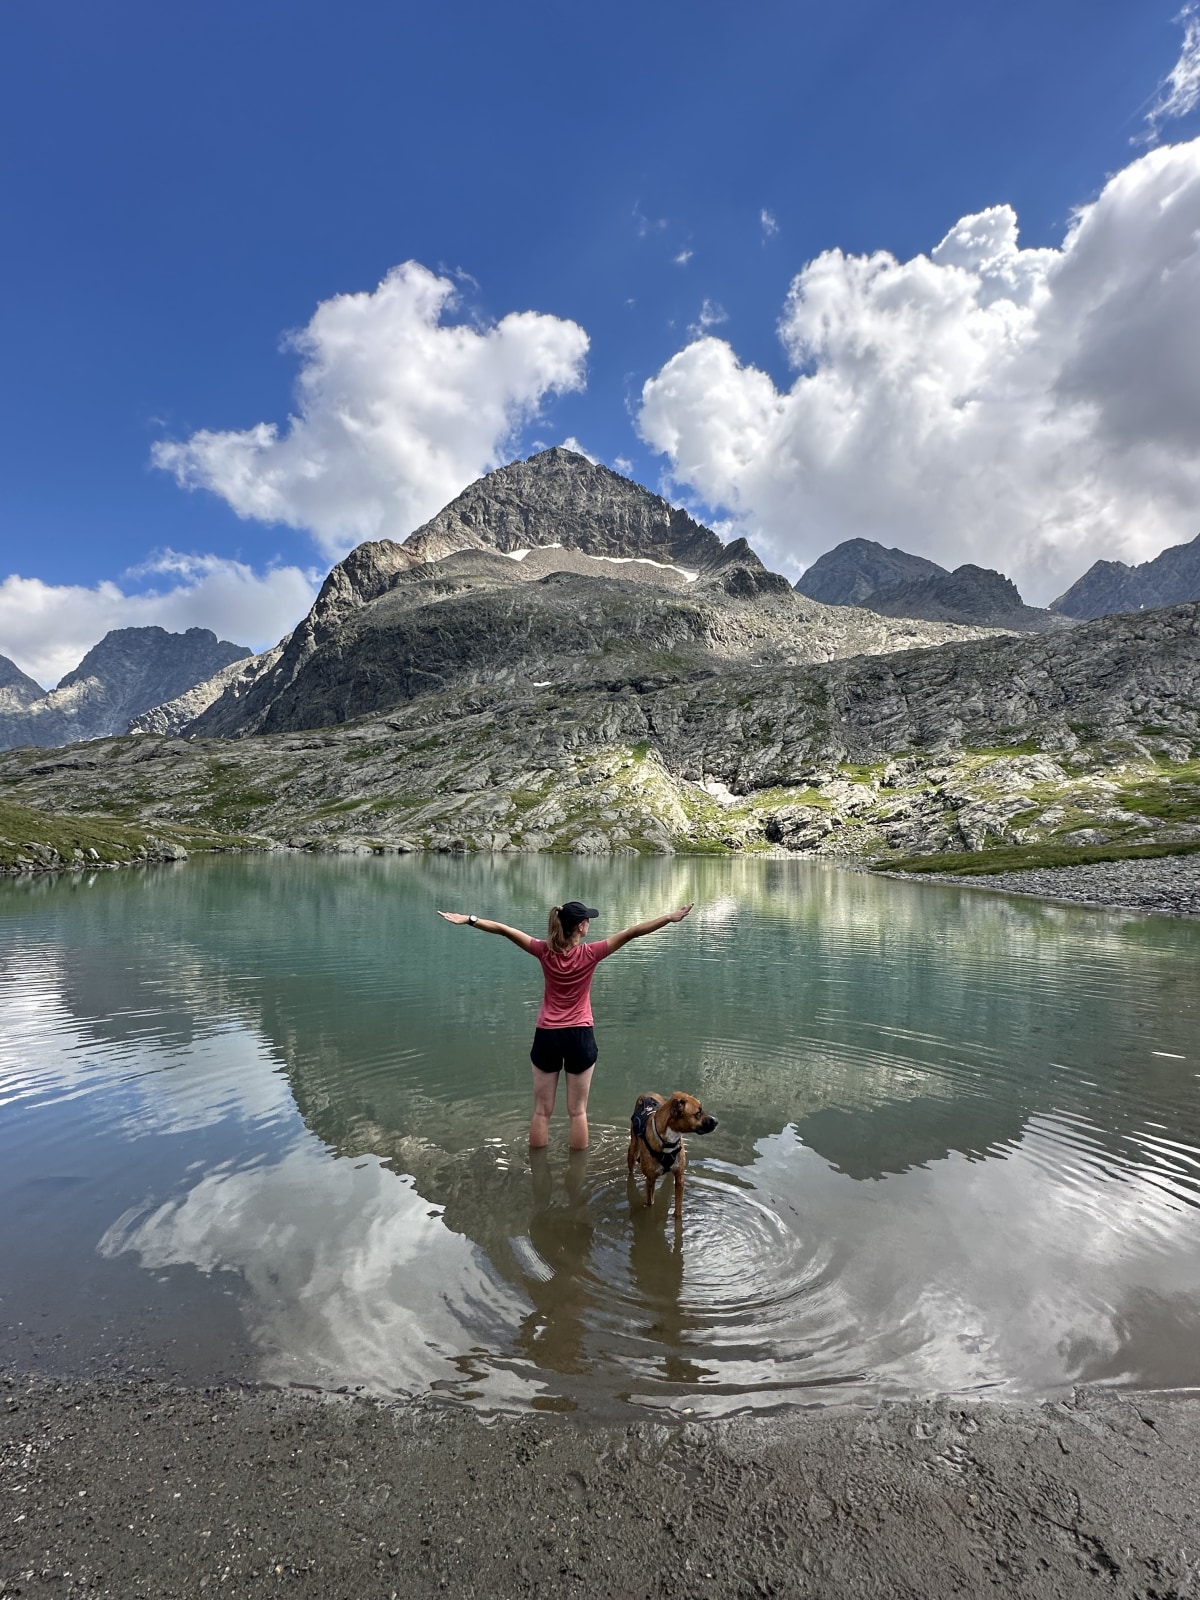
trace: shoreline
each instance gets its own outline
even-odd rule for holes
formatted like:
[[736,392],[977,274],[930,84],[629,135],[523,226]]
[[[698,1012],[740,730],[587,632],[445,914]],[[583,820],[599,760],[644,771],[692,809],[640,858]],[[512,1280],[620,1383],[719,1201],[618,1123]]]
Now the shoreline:
[[[974,874],[896,872],[855,857],[774,850],[754,853],[755,858],[797,860],[905,882],[947,884],[1058,903],[1138,913],[1200,918],[1200,854],[1170,856]],[[180,850],[173,854],[110,862],[75,862],[0,868],[0,878],[18,880],[128,868],[173,865],[192,858]],[[398,853],[383,851],[314,851],[305,847],[276,844],[234,847],[196,852],[203,855],[254,854],[356,855]],[[402,853],[440,855],[447,852],[421,850]],[[687,851],[674,852],[672,859],[691,859]],[[729,859],[747,859],[743,852],[729,852]],[[713,859],[710,853],[696,853],[695,859]],[[534,856],[546,852],[517,852]]]
[[487,1419],[437,1401],[392,1402],[251,1388],[182,1389],[148,1381],[59,1380],[0,1373],[0,1483],[7,1512],[0,1535],[0,1600],[82,1593],[98,1597],[292,1594],[317,1597],[514,1596],[662,1597],[838,1596],[1008,1594],[1032,1597],[1192,1595],[1200,1562],[1200,1517],[1194,1487],[1200,1452],[1200,1394],[1078,1389],[1067,1402],[920,1401],[737,1417],[717,1422],[603,1424],[541,1415]]
[[1039,899],[1044,901],[1145,914],[1159,914],[1177,917],[1200,917],[1200,855],[1193,854],[1062,866],[1020,869],[986,874],[910,873],[876,870],[876,874],[907,882],[939,883]]

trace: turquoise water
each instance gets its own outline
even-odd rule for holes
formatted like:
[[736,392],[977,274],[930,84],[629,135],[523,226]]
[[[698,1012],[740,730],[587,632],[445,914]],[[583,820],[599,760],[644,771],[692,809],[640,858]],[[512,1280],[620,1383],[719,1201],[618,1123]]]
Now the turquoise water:
[[[1049,1395],[1078,1383],[1200,1385],[1200,926],[905,883],[783,860],[251,857],[0,885],[0,1355],[6,1364],[74,1372],[142,1371],[193,1381],[231,1378],[392,1394],[442,1393],[484,1407],[661,1407],[706,1414],[756,1406],[931,1394]],[[507,942],[441,923],[436,908],[476,911],[542,933],[547,904],[575,895],[603,908],[593,936],[695,899],[693,917],[623,950],[599,968],[593,995],[601,1053],[591,1098],[592,1149],[569,1159],[562,1093],[547,1154],[530,1165],[528,1047],[540,994],[538,965]],[[644,1089],[696,1093],[721,1127],[692,1143],[683,1229],[674,1228],[668,1184],[649,1213],[625,1176],[629,1110]]]

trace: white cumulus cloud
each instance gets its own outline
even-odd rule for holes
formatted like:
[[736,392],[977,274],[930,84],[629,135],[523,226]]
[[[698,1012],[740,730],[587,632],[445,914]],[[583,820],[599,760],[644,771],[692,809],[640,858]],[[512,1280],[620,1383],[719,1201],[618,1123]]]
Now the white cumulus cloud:
[[1007,571],[1034,602],[1046,603],[1098,557],[1144,560],[1200,527],[1200,145],[1199,141],[1149,151],[1111,179],[1096,200],[1078,211],[1060,248],[1022,249],[1014,211],[1002,205],[960,220],[931,252],[903,262],[885,251],[862,257],[827,250],[794,279],[778,329],[796,379],[784,390],[704,329],[644,385],[637,421],[641,438],[668,458],[670,480],[726,513],[781,564],[796,570],[841,540],[861,535],[954,565],[970,560]]
[[152,460],[188,489],[203,488],[220,496],[242,517],[308,529],[326,555],[335,559],[366,538],[403,538],[478,477],[500,463],[517,430],[537,413],[546,396],[583,388],[588,336],[575,322],[533,312],[510,313],[490,327],[444,320],[457,304],[454,282],[410,261],[392,270],[373,293],[342,294],[320,304],[306,328],[289,340],[303,360],[297,386],[297,410],[284,427],[265,421],[245,430],[199,431],[184,441],[159,443]]
[[288,565],[257,573],[243,563],[213,556],[180,555],[168,550],[126,577],[160,576],[170,580],[164,585],[131,593],[112,580],[94,586],[49,584],[14,574],[0,582],[0,652],[48,689],[77,666],[86,652],[113,628],[158,625],[170,632],[182,632],[193,626],[209,628],[222,638],[259,650],[275,643],[305,615],[316,595],[317,576]]

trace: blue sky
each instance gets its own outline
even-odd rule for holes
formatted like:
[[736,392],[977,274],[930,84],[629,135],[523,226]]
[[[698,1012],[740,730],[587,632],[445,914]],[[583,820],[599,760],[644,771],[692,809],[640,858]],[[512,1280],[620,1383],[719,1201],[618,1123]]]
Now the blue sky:
[[[1132,256],[1144,205],[1190,216],[1200,191],[1190,47],[1200,23],[1175,0],[1012,0],[1004,7],[949,3],[654,3],[411,6],[362,0],[211,0],[203,7],[67,1],[7,8],[0,29],[5,281],[0,379],[0,651],[49,682],[110,625],[204,623],[260,647],[289,627],[332,558],[370,532],[399,537],[492,462],[568,439],[738,533],[791,574],[842,537],[865,533],[954,563],[988,554],[1042,604],[1101,554],[1140,559],[1199,530],[1200,403],[1185,370],[1140,419],[1117,419],[1112,376],[1130,342],[1149,348],[1191,310],[1200,276],[1175,237],[1155,241],[1181,286],[1148,333],[1130,310],[1161,263]],[[393,315],[408,321],[393,358],[413,374],[365,497],[355,500],[355,459],[342,461],[318,510],[293,486],[346,443],[329,432],[344,384],[372,415],[392,404],[388,375],[371,370],[393,325],[373,295],[386,274],[410,261],[426,274],[393,283]],[[912,480],[902,473],[935,424],[905,438],[926,387],[949,384],[951,410],[987,413],[972,438],[943,439]],[[1031,469],[996,522],[989,474],[1020,475],[1048,393],[1055,397],[1055,460]],[[1013,315],[1042,318],[1018,379],[998,373],[997,271]],[[442,382],[449,345],[435,335],[458,323],[468,330],[458,385],[429,423],[421,395]],[[309,393],[311,431],[281,455],[304,364],[338,372]],[[1124,460],[1121,478],[1080,511],[1077,487],[1097,476],[1091,449]],[[1064,242],[1079,208],[1098,204],[1089,258],[1063,264]],[[340,296],[360,296],[331,335],[313,335],[313,314]],[[961,219],[984,217],[970,239],[930,268],[929,256]],[[879,251],[902,270],[866,286],[856,265]],[[331,351],[341,337],[364,341],[350,372]],[[854,429],[826,438],[824,418],[853,411]],[[238,440],[263,423],[277,429],[271,448]],[[500,422],[471,417],[476,385]],[[1033,378],[1054,338],[1054,379]],[[309,327],[307,353],[284,339]],[[1126,290],[1109,295],[1115,258]]]

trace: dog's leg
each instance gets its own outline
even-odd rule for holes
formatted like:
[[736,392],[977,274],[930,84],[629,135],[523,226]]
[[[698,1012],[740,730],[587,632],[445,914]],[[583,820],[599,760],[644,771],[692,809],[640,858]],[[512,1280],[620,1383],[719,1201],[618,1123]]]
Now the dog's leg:
[[653,1194],[656,1182],[656,1175],[650,1175],[646,1177],[646,1201],[647,1207],[651,1207],[653,1203]]
[[674,1208],[675,1220],[677,1224],[681,1223],[684,1188],[684,1168],[681,1163],[675,1173],[675,1193]]
[[628,1171],[632,1175],[637,1157],[638,1149],[638,1142],[636,1136],[631,1136],[627,1157]]

